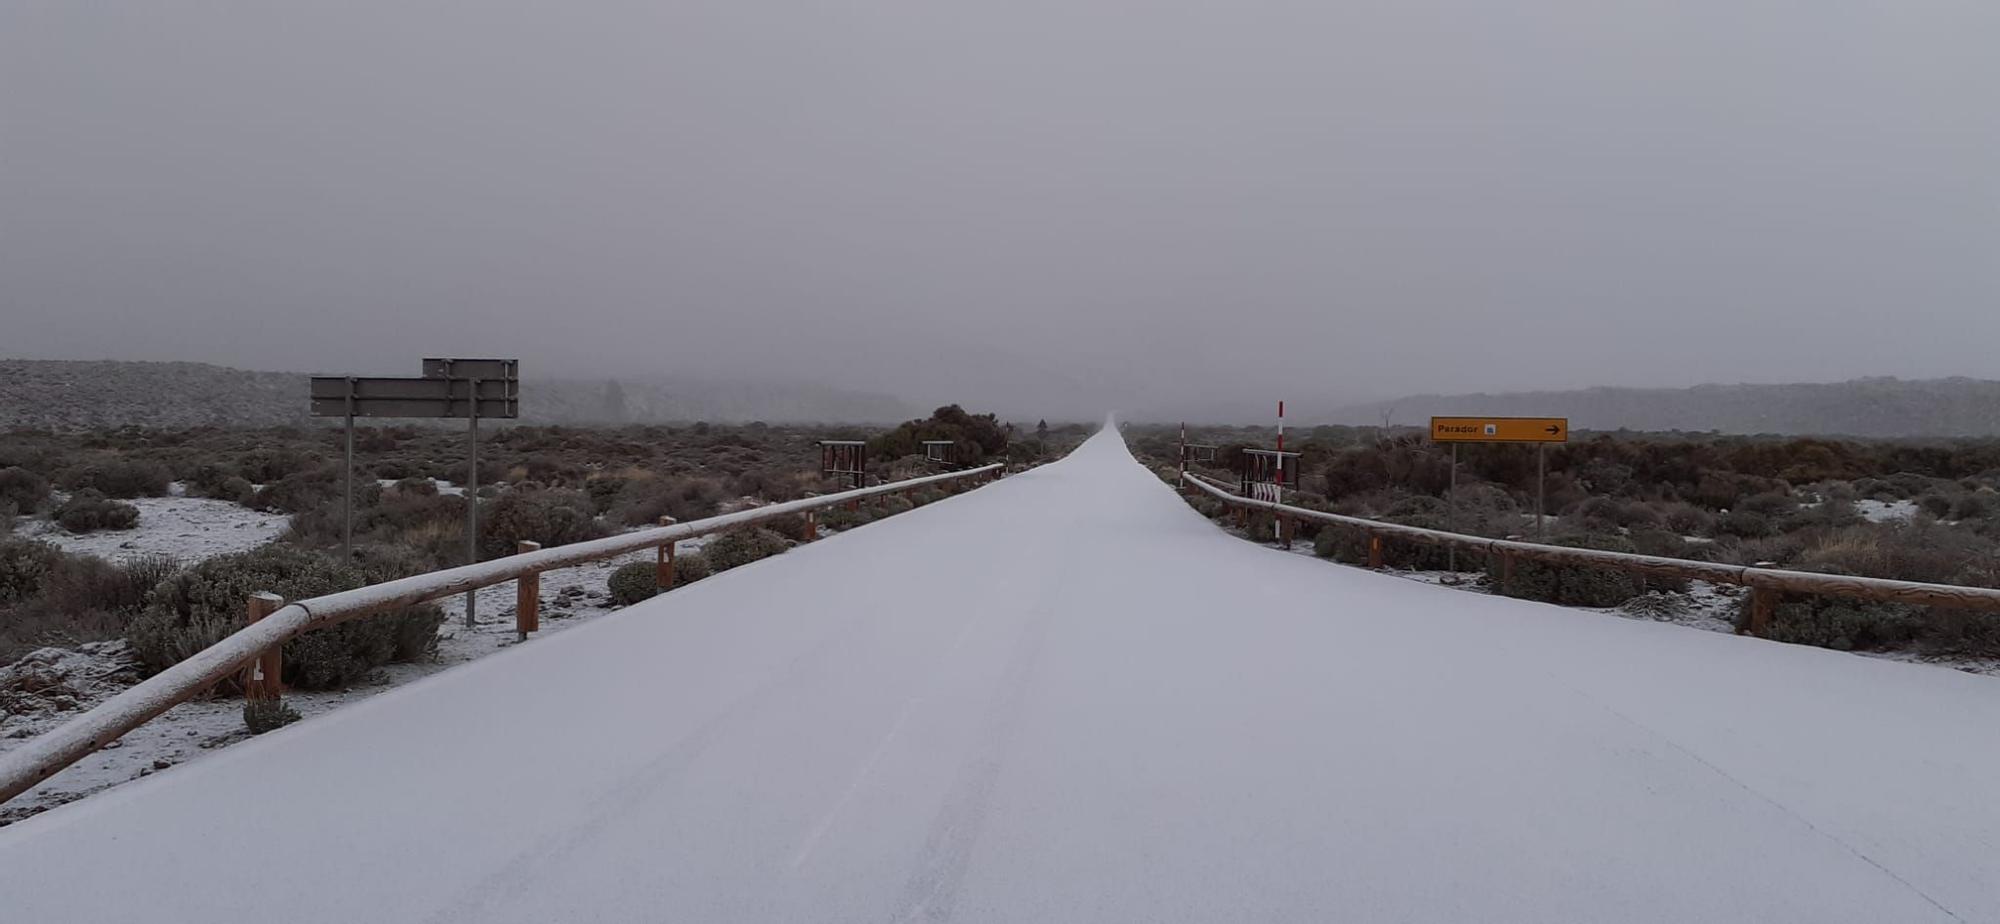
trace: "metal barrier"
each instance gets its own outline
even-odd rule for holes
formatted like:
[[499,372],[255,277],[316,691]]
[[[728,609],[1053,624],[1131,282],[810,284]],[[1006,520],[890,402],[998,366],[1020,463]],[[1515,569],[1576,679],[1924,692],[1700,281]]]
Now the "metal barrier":
[[715,517],[514,555],[293,602],[258,615],[249,625],[208,648],[118,694],[0,758],[0,804],[7,801],[174,706],[202,694],[220,680],[279,650],[284,642],[304,632],[385,610],[470,591],[510,580],[537,581],[541,572],[597,561],[648,548],[668,548],[683,539],[800,514],[935,483],[1002,473],[1000,463],[752,509]]
[[1752,588],[1750,634],[1764,636],[1782,594],[1818,595],[2000,613],[2000,589],[1782,570],[1487,538],[1317,511],[1237,495],[1191,472],[1186,482],[1235,507],[1270,509],[1282,519],[1303,519],[1363,531],[1367,538],[1369,567],[1382,568],[1385,538],[1463,549],[1500,558],[1504,583],[1516,559],[1575,566],[1599,567],[1648,575],[1742,585]]

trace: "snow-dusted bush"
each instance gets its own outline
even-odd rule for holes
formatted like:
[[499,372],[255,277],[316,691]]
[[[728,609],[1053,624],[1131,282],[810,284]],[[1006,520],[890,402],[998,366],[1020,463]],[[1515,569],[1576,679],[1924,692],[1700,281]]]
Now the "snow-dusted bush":
[[87,464],[66,470],[58,478],[59,484],[66,490],[74,492],[93,489],[108,497],[123,498],[166,495],[172,478],[170,470],[160,463],[129,459],[113,459]]
[[6,540],[0,542],[0,605],[29,599],[39,593],[48,574],[63,555],[57,547],[49,543],[36,541]]
[[246,727],[252,735],[259,735],[295,722],[300,718],[299,713],[279,700],[246,699],[243,708],[243,716]]
[[482,546],[489,555],[512,554],[521,540],[540,542],[545,548],[602,537],[607,531],[597,520],[589,497],[578,490],[541,487],[532,483],[511,487],[490,504],[482,504]]
[[[159,583],[148,596],[147,608],[128,627],[127,636],[149,674],[172,665],[244,626],[248,595],[265,590],[294,601],[396,577],[345,564],[297,547],[275,544],[250,551],[211,559]],[[285,643],[283,682],[301,688],[328,688],[351,683],[382,664],[426,658],[434,652],[442,611],[433,604],[418,604],[309,632]]]
[[[636,562],[621,566],[612,572],[607,581],[607,589],[612,602],[621,606],[630,605],[650,598],[658,593],[656,563]],[[677,560],[677,582],[679,577]]]
[[121,530],[135,528],[139,519],[139,510],[132,505],[110,499],[104,494],[93,488],[79,491],[71,496],[53,512],[53,517],[57,523],[71,532],[83,533],[101,530]]
[[[293,472],[267,484],[254,495],[253,505],[259,509],[291,513],[305,513],[325,504],[338,502],[344,496],[344,473],[338,466],[318,466],[306,470]],[[372,482],[356,480],[356,507],[372,502],[379,494],[379,487]]]
[[50,490],[48,481],[31,471],[17,466],[0,468],[0,506],[9,507],[17,514],[30,514],[38,510],[47,500]]
[[704,547],[704,554],[713,570],[720,572],[784,552],[791,544],[782,536],[765,528],[749,528],[729,531],[717,537]]
[[656,525],[662,516],[671,516],[682,522],[714,515],[725,492],[721,483],[711,478],[666,476],[629,479],[623,486],[609,508],[608,518],[628,526]]
[[[1488,580],[1492,587],[1510,596],[1573,606],[1608,607],[1618,606],[1647,589],[1646,579],[1642,576],[1615,569],[1553,564],[1525,559],[1516,559],[1511,581],[1502,586],[1502,563],[1497,555],[1487,563]],[[1587,535],[1555,538],[1549,544],[1558,546],[1622,552],[1635,552],[1630,540],[1612,536]]]

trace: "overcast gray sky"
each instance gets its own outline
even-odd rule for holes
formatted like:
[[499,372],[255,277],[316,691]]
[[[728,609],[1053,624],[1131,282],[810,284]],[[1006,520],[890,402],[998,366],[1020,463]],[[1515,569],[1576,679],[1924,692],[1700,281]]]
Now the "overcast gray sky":
[[1099,0],[868,3],[110,2],[11,0],[0,6],[0,356],[194,360],[259,368],[411,374],[420,355],[520,355],[532,373],[633,376],[655,371],[819,379],[913,399],[1092,417],[1104,409],[1261,408],[1281,396],[1304,410],[1409,392],[2000,373],[2000,2],[1490,0],[1185,4]]

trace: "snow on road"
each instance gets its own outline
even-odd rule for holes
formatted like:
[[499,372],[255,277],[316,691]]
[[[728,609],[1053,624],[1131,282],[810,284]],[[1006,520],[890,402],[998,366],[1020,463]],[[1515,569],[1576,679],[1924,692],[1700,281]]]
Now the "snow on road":
[[1105,431],[1062,462],[737,570],[0,830],[0,888],[10,919],[86,922],[236,920],[276,907],[291,921],[1675,921],[1915,922],[2000,919],[2000,684],[1989,678],[1441,589],[1264,549],[1227,536],[1178,501]]

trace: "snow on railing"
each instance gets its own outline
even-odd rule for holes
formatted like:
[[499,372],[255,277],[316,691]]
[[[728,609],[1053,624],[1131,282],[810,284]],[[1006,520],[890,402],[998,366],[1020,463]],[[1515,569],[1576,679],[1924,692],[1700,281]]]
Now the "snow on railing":
[[1384,538],[1457,548],[1500,558],[1503,585],[1510,579],[1516,558],[1562,565],[1599,567],[1650,575],[1749,586],[1751,590],[1750,634],[1764,636],[1780,596],[1786,593],[1850,598],[1960,609],[2000,611],[2000,589],[1783,570],[1488,538],[1323,512],[1239,495],[1190,472],[1187,483],[1235,507],[1269,509],[1281,517],[1311,520],[1366,533],[1369,568],[1382,568]]
[[301,633],[386,610],[650,548],[669,548],[679,540],[823,509],[936,483],[1001,472],[1003,465],[994,464],[754,508],[730,514],[515,555],[292,602],[264,615],[208,648],[122,692],[0,758],[0,804],[7,801],[174,706],[199,695]]

